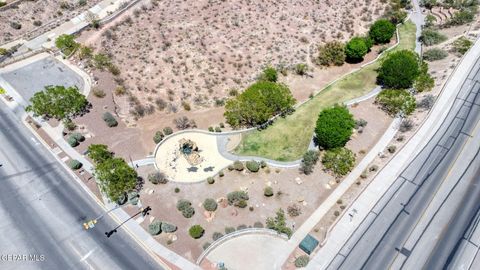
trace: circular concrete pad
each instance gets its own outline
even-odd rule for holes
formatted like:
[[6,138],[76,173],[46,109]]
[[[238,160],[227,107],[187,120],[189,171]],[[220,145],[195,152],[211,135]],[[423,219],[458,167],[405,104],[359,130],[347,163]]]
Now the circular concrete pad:
[[[189,182],[199,182],[217,174],[222,169],[233,162],[225,158],[218,152],[217,141],[217,136],[194,131],[190,131],[176,134],[161,142],[157,148],[155,154],[155,162],[157,169],[166,174],[171,181],[188,183]],[[180,140],[184,139],[190,140],[197,144],[200,156],[203,160],[199,165],[195,166],[190,165],[185,157],[180,153]]]

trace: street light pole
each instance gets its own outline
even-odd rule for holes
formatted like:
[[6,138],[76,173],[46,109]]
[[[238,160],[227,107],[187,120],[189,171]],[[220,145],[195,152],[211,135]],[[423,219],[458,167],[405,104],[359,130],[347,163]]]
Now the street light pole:
[[116,227],[110,231],[106,232],[105,233],[105,234],[107,237],[108,238],[112,235],[117,232],[117,229],[121,227],[124,224],[138,215],[142,213],[144,215],[142,216],[148,215],[151,208],[150,206],[145,207],[147,208],[142,209],[138,212],[124,221]]

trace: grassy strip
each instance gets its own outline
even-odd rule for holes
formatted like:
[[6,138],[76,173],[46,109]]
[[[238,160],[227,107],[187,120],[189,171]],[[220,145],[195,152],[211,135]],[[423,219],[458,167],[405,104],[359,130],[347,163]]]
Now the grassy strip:
[[[262,131],[253,131],[244,135],[241,142],[234,153],[241,155],[258,156],[280,161],[290,161],[299,159],[306,151],[311,140],[318,114],[324,108],[362,96],[371,91],[376,85],[376,70],[379,65],[379,61],[365,67],[360,70],[349,75],[324,89],[310,100],[298,108],[293,114],[286,117],[277,119],[273,125]],[[404,49],[415,49],[415,37],[416,27],[414,23],[409,21],[399,27],[400,43],[393,51]]]

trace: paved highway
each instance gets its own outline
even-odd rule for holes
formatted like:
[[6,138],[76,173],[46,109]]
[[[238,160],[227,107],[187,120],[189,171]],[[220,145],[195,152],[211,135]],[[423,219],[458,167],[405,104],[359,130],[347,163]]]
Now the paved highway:
[[17,118],[4,104],[0,102],[0,182],[0,269],[143,269],[161,269],[154,259],[121,229],[109,239],[103,234],[117,225],[108,215],[101,219],[95,228],[89,231],[84,230],[82,224],[85,220],[99,216],[103,211],[74,180],[71,176],[42,145],[33,136]]
[[480,200],[480,160],[478,156],[480,147],[480,82],[480,62],[478,59],[458,92],[455,101],[443,123],[427,144],[404,170],[363,221],[329,265],[327,269],[440,269],[447,265],[460,240],[478,211]]

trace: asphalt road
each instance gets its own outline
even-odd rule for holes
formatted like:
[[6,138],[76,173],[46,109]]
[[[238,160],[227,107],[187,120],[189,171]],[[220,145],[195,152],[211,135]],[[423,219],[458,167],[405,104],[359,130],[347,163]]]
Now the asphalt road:
[[[480,195],[479,179],[480,158],[478,157],[479,147],[472,147],[479,138],[471,139],[472,133],[479,124],[480,114],[480,83],[479,60],[460,89],[452,107],[441,126],[427,144],[407,167],[375,206],[329,265],[328,269],[439,269],[443,268],[477,212]],[[444,188],[447,184],[452,186],[452,191]],[[437,199],[444,198],[442,202]]]
[[102,218],[94,229],[85,232],[82,225],[85,220],[99,216],[103,211],[74,180],[70,175],[43,146],[33,136],[11,111],[0,103],[0,165],[0,204],[0,269],[143,269],[163,269],[122,229],[108,239],[104,233],[115,227],[116,223],[108,216]]

